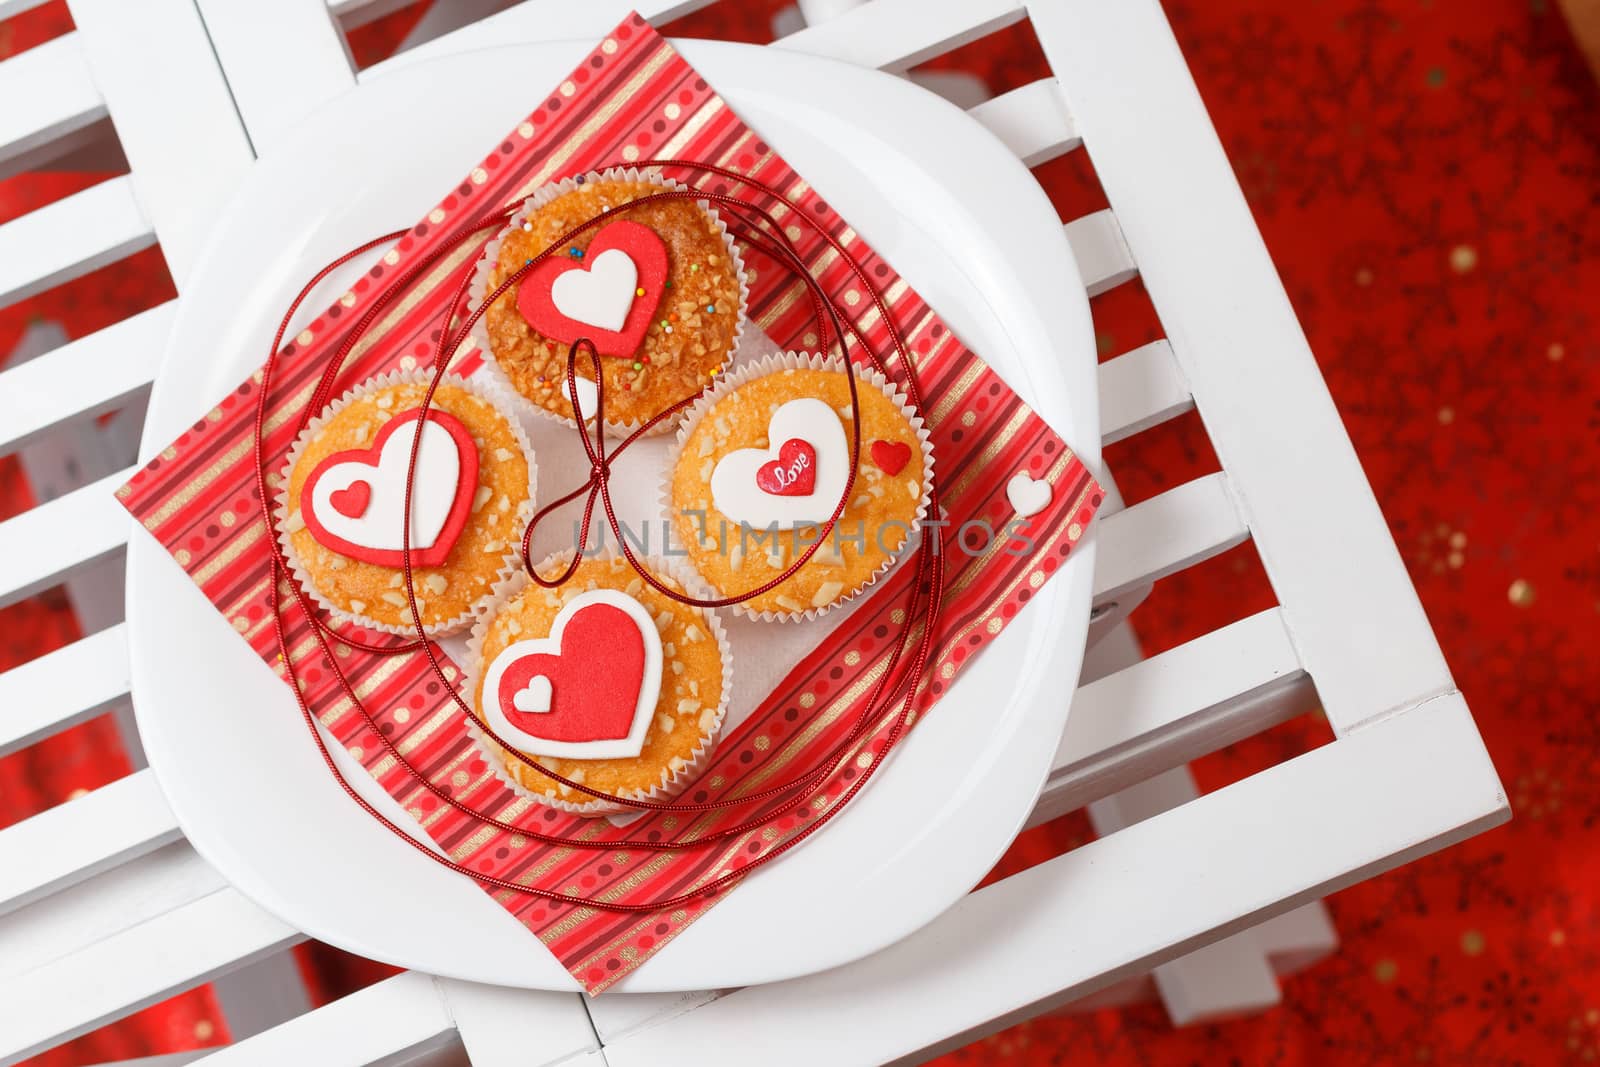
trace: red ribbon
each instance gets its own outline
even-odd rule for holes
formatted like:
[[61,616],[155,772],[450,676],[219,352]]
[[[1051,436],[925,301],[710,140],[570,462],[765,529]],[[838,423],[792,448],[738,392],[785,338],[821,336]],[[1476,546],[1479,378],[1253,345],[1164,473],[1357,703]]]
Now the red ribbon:
[[[647,801],[612,795],[556,774],[499,737],[450,683],[436,649],[423,633],[414,590],[409,516],[421,435],[416,435],[407,464],[403,552],[404,587],[417,633],[416,640],[379,647],[336,632],[317,614],[305,591],[295,581],[276,538],[266,538],[272,555],[271,605],[279,651],[307,727],[329,770],[350,798],[384,827],[433,861],[493,887],[606,911],[637,912],[670,909],[715,892],[803,842],[847,804],[879,768],[910,723],[938,626],[943,599],[944,560],[938,534],[922,538],[915,551],[917,577],[906,597],[905,619],[917,618],[920,600],[926,626],[904,665],[910,629],[903,630],[871,694],[848,733],[814,770],[755,793],[702,803]],[[577,849],[635,848],[654,852],[697,848],[771,824],[810,800],[841,765],[855,743],[894,716],[882,745],[834,805],[787,840],[692,892],[648,903],[595,899],[528,886],[468,869],[419,842],[362,798],[334,763],[290,658],[279,586],[288,586],[349,701],[398,767],[440,801],[485,824],[547,844]],[[750,592],[716,599],[698,600],[662,583],[631,551],[612,504],[608,481],[614,460],[653,427],[695,402],[701,393],[661,410],[608,452],[604,431],[604,385],[599,352],[583,337],[569,347],[565,380],[574,411],[578,411],[576,363],[581,350],[590,358],[597,392],[593,434],[578,426],[578,434],[591,466],[585,483],[537,511],[524,532],[521,551],[525,570],[538,585],[554,589],[569,580],[581,562],[598,502],[628,564],[656,591],[679,603],[709,609],[742,603],[780,586],[809,561],[832,532],[852,494],[860,455],[860,408],[850,348],[892,381],[895,376],[848,314],[827,296],[781,225],[762,207],[729,194],[667,189],[608,210],[572,228],[506,278],[452,330],[448,315],[463,304],[472,275],[466,274],[448,305],[433,357],[434,374],[422,402],[426,414],[452,354],[491,304],[572,239],[641,204],[672,200],[709,201],[734,219],[729,229],[748,246],[772,258],[807,286],[824,352],[836,345],[845,358],[853,425],[850,476],[821,534],[777,577]],[[420,651],[427,656],[439,683],[476,727],[526,766],[581,794],[641,810],[700,812],[751,805],[793,794],[765,816],[677,842],[569,838],[506,822],[465,805],[427,779],[379,728],[332,652],[330,638],[366,654],[384,656]],[[519,207],[511,204],[452,232],[437,249],[388,283],[333,353],[299,418],[298,432],[331,401],[334,384],[346,359],[381,311],[448,253],[493,226],[504,225]],[[818,225],[775,188],[719,166],[678,160],[645,160],[633,166],[681,168],[721,177],[780,201],[849,267],[888,331],[900,371],[899,382],[919,416],[924,406],[914,364],[880,291],[839,240]],[[256,475],[264,522],[273,529],[264,440],[272,375],[291,319],[309,294],[333,269],[404,234],[399,230],[364,243],[319,270],[299,292],[279,323],[264,369],[254,422]],[[567,569],[553,580],[536,574],[529,552],[533,534],[542,518],[582,496],[585,500],[577,548]],[[938,494],[929,471],[931,508],[938,515]]]

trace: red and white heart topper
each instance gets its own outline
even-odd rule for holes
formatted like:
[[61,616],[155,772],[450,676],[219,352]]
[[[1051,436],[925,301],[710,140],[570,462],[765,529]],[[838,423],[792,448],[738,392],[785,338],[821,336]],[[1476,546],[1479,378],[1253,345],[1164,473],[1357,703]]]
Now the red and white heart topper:
[[515,642],[496,655],[484,675],[481,713],[496,733],[526,754],[583,759],[630,758],[640,754],[659,697],[662,668],[662,648],[656,624],[644,604],[616,589],[596,589],[577,595],[560,610],[547,637]]
[[569,344],[587,337],[602,355],[625,358],[633,356],[640,347],[665,288],[668,271],[668,249],[659,235],[643,224],[622,219],[599,228],[582,256],[554,255],[538,264],[521,282],[517,295],[517,307],[525,319],[544,336]]
[[302,485],[299,508],[305,525],[317,543],[350,558],[397,569],[404,564],[405,484],[413,442],[422,426],[411,501],[411,545],[413,566],[432,567],[443,565],[467,522],[477,485],[479,458],[470,430],[454,415],[438,409],[430,410],[424,423],[421,407],[399,413],[383,425],[369,447],[336,452],[320,461]]
[[770,418],[767,436],[773,447],[735,450],[716,462],[710,481],[713,503],[728,519],[755,527],[821,524],[831,517],[848,480],[851,452],[838,414],[823,400],[805,397],[784,403]]

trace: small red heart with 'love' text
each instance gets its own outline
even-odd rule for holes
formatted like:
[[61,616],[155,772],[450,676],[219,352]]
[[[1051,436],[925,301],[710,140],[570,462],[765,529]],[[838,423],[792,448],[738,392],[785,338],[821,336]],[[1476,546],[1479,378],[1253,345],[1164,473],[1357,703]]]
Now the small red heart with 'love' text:
[[757,486],[764,492],[778,496],[805,496],[813,493],[816,477],[816,451],[810,443],[800,438],[793,438],[784,442],[779,450],[778,458],[763,465],[758,469],[756,477]]

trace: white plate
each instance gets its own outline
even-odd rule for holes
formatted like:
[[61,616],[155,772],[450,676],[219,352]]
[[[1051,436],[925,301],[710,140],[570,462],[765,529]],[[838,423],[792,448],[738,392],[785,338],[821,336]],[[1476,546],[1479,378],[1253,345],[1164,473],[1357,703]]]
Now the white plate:
[[[323,768],[288,692],[153,539],[137,530],[129,548],[128,604],[135,708],[148,757],[191,844],[248,897],[309,935],[370,958],[456,978],[531,988],[576,989],[560,964],[475,884],[419,857],[351,804]],[[617,988],[637,992],[727,987],[778,980],[856,960],[909,934],[961,898],[996,861],[1027,816],[1061,734],[1086,639],[1093,551],[1087,544],[961,678],[845,813],[800,849],[756,873]],[[1035,181],[1001,143],[959,110],[899,78],[775,49],[685,40],[683,54],[1095,468],[1099,458],[1095,352],[1087,300],[1056,215]],[[314,269],[370,235],[411,224],[593,44],[559,41],[462,54],[406,66],[361,86],[310,119],[249,174],[187,284],[162,372],[151,399],[143,453],[158,451],[259,363],[284,305]],[[398,808],[351,762],[351,778],[398,815]]]

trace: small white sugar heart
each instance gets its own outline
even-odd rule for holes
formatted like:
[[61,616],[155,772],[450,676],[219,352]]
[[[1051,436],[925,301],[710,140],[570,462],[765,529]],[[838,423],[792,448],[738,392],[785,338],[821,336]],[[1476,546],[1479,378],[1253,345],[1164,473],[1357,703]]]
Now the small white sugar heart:
[[514,707],[521,712],[531,714],[549,713],[552,703],[552,686],[549,678],[543,675],[537,675],[530,678],[526,686],[515,694],[513,701]]
[[572,269],[560,275],[550,287],[551,302],[558,311],[569,318],[604,330],[620,331],[625,324],[636,294],[638,271],[633,260],[624,250],[612,248],[595,256],[588,269]]
[[[578,400],[578,413],[580,422],[589,422],[593,417],[597,409],[598,390],[595,382],[579,375],[576,379],[576,388]],[[563,378],[561,389],[562,394],[570,401],[571,397]]]
[[1018,473],[1007,482],[1007,496],[1012,506],[1019,516],[1026,518],[1043,511],[1051,503],[1052,493],[1050,485],[1046,481],[1035,480],[1025,473]]

